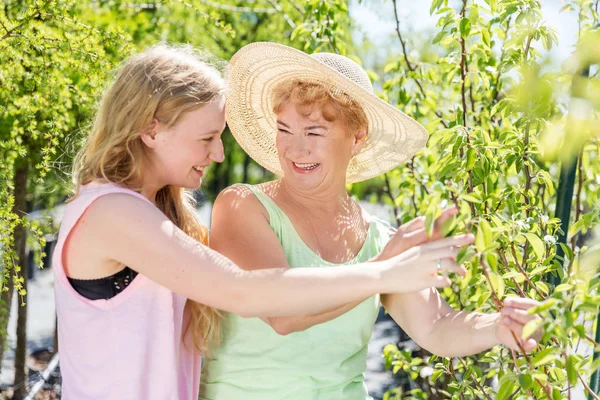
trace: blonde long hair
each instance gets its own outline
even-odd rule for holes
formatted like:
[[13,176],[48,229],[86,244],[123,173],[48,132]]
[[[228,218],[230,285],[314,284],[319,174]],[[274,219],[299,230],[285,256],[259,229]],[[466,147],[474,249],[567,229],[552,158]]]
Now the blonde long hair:
[[[83,185],[95,180],[104,180],[140,192],[144,165],[147,161],[147,153],[141,137],[149,128],[154,117],[168,127],[174,125],[183,113],[196,110],[225,94],[225,83],[219,72],[213,67],[202,61],[197,52],[188,46],[178,47],[159,45],[151,48],[127,60],[102,98],[98,112],[86,144],[80,151],[75,160],[73,174],[76,195]],[[196,220],[194,200],[190,192],[183,188],[169,185],[161,189],[156,196],[156,205],[173,223],[190,236],[206,245],[208,241],[208,230]],[[184,331],[184,337],[190,329],[192,342],[198,351],[206,353],[208,342],[218,342],[220,333],[219,324],[221,314],[216,309],[188,300],[192,318]]]

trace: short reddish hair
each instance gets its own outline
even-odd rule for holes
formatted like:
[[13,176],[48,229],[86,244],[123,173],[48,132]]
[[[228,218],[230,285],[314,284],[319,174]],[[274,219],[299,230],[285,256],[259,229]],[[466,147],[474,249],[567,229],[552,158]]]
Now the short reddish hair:
[[368,135],[368,119],[361,105],[343,92],[329,90],[321,84],[293,78],[285,81],[277,85],[273,90],[272,96],[273,104],[273,111],[277,114],[281,111],[282,107],[289,102],[295,105],[297,110],[304,115],[308,115],[313,107],[319,107],[324,119],[330,122],[341,119],[352,135],[361,129],[364,129]]

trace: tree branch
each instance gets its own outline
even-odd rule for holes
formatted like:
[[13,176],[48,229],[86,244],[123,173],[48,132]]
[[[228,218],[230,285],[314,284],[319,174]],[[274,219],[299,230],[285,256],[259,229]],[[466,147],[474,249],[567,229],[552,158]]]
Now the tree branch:
[[[401,33],[400,28],[400,23],[398,14],[397,9],[397,5],[396,0],[393,0],[394,12],[395,19],[396,23],[396,32],[401,44],[403,51],[403,55],[406,63],[408,67],[411,72],[416,72],[416,67],[411,64],[407,54],[406,45]],[[426,96],[424,89],[421,83],[417,77],[412,77],[419,89],[424,98]],[[443,116],[439,111],[435,111],[436,117],[437,115],[443,125],[447,130],[448,126],[447,123],[443,120]]]
[[285,13],[280,5],[274,0],[267,0],[277,11],[281,13],[283,17],[293,30],[294,29],[296,28],[296,25],[290,17]]
[[5,35],[4,35],[0,38],[0,42],[11,36],[13,32],[17,30],[27,23],[32,19],[38,17],[41,13],[39,8],[27,17],[19,24],[9,30],[8,30],[3,26],[6,31]]

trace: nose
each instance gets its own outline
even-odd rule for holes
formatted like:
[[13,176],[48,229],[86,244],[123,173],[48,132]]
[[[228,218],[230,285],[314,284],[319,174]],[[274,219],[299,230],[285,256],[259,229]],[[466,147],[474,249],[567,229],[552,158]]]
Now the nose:
[[214,140],[211,144],[210,153],[210,158],[215,162],[220,163],[224,161],[224,149],[222,141],[220,137],[219,138]]
[[291,157],[295,158],[299,158],[307,156],[311,154],[308,138],[304,135],[295,135],[289,143],[287,150],[287,152]]

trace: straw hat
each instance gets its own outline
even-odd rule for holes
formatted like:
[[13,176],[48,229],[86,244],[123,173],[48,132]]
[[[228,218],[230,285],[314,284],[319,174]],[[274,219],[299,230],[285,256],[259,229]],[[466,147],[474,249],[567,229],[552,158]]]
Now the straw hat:
[[428,134],[422,125],[376,96],[367,74],[357,63],[343,56],[329,53],[318,53],[311,55],[290,47],[274,43],[258,42],[244,46],[232,57],[227,72],[228,90],[226,106],[228,126],[241,147],[258,163],[268,170],[278,175],[283,175],[276,148],[277,125],[272,102],[272,89],[285,80],[294,78],[321,84],[330,90],[341,91],[361,104],[369,122],[368,135],[360,152],[353,157],[348,167],[346,178],[347,183],[363,181],[387,172],[411,157],[426,145]]

